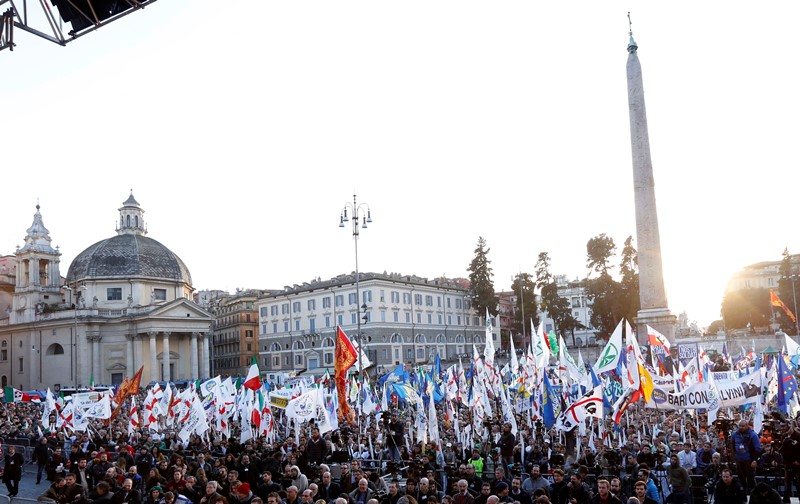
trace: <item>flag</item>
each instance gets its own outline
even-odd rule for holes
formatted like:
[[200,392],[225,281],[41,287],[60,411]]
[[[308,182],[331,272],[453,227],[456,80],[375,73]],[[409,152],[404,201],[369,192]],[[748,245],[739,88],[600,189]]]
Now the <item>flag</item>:
[[335,344],[334,361],[334,367],[335,371],[334,380],[336,385],[339,402],[339,414],[345,419],[352,422],[354,416],[347,401],[347,385],[346,378],[347,372],[356,362],[358,355],[354,347],[349,339],[340,326],[337,326],[337,335]]
[[50,416],[53,412],[57,412],[57,410],[54,396],[48,387],[46,394],[45,401],[43,407],[42,424],[46,429],[50,430]]
[[795,367],[800,366],[800,345],[793,340],[789,335],[785,335],[785,341],[787,353],[791,363]]
[[783,302],[774,291],[773,289],[770,289],[770,297],[771,305],[776,307],[780,307],[789,317],[793,323],[796,323],[796,317]]
[[138,394],[143,370],[143,365],[135,374],[132,378],[123,380],[123,381],[118,387],[115,395],[113,401],[117,405],[112,413],[111,418],[115,418],[120,411],[127,397]]
[[541,409],[544,422],[547,429],[552,428],[555,423],[557,418],[560,414],[560,398],[554,393],[546,372],[544,370],[543,375],[542,405]]
[[129,436],[133,436],[137,431],[141,423],[139,415],[139,411],[135,401],[135,396],[130,396],[130,406],[128,428],[128,432]]
[[780,353],[777,357],[778,361],[778,385],[777,404],[778,408],[785,413],[788,413],[788,405],[798,388],[797,382],[789,369],[784,357]]
[[592,394],[582,398],[575,402],[560,415],[555,428],[560,430],[569,431],[575,427],[583,423],[587,417],[603,418],[603,399],[602,386],[598,386],[593,389]]
[[617,366],[623,348],[622,331],[624,319],[620,321],[612,334],[594,367],[595,373],[599,375],[604,372],[614,370]]
[[109,395],[103,395],[103,397],[94,403],[87,409],[83,415],[86,418],[90,418],[107,419],[111,417],[111,405],[110,407],[111,400]]
[[41,402],[41,398],[37,395],[31,395],[27,393],[12,387],[4,387],[5,401],[6,403],[19,402]]
[[260,388],[261,385],[259,369],[255,358],[254,358],[249,370],[246,378],[243,384],[245,388],[249,389],[254,391]]

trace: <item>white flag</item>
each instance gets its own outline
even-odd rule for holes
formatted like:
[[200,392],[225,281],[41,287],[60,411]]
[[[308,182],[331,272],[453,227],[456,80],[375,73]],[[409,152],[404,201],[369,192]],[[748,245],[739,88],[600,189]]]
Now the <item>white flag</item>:
[[616,368],[620,358],[621,352],[623,349],[623,343],[622,339],[623,325],[624,320],[620,320],[618,324],[601,354],[594,366],[595,373],[599,375],[604,372],[610,371]]
[[90,408],[86,410],[83,416],[86,418],[92,418],[107,419],[111,417],[111,403],[109,395],[104,395],[102,398],[90,406]]

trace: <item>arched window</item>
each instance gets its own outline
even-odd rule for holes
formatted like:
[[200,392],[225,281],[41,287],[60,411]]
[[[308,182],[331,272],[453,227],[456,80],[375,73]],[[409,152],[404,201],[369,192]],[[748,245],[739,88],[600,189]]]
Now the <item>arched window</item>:
[[126,223],[127,227],[130,227],[131,223],[130,215],[129,214],[126,218]]
[[3,348],[7,347],[8,343],[6,340],[3,340],[1,344],[0,344]]
[[401,344],[403,343],[402,336],[397,333],[393,333],[391,337],[391,343],[396,344]]
[[305,346],[303,342],[299,340],[298,340],[294,342],[293,345],[292,349],[295,350],[301,350],[305,349]]
[[334,345],[334,343],[332,339],[330,338],[325,338],[322,342],[322,347],[324,348],[333,347]]
[[3,385],[1,386],[6,387],[8,384],[8,380],[6,375],[2,375],[4,376],[0,377],[0,385]]
[[438,334],[436,338],[436,343],[438,344],[442,344],[446,343],[446,339],[444,335],[442,334]]
[[280,347],[280,345],[276,342],[272,344],[270,350],[272,352],[277,352],[281,350]]
[[483,339],[481,336],[475,335],[474,338],[474,344],[481,344],[483,343]]
[[428,342],[427,341],[426,337],[422,334],[417,334],[414,340],[415,344],[425,344]]
[[53,343],[48,347],[46,351],[46,355],[60,355],[64,354],[64,349],[61,345],[57,343]]
[[139,221],[138,216],[135,216],[135,227],[138,228],[139,226]]
[[458,334],[456,337],[456,343],[462,344],[465,343],[465,340],[463,335],[462,334]]

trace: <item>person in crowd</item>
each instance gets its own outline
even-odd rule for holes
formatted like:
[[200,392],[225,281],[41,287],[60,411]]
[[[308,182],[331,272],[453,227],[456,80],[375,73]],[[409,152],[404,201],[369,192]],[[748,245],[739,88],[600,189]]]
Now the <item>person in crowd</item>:
[[778,492],[765,482],[761,482],[756,485],[749,498],[748,504],[781,504],[782,498]]
[[749,425],[746,420],[740,420],[738,429],[732,433],[731,440],[737,472],[738,476],[744,487],[745,491],[749,488],[754,488],[755,484],[755,473],[758,458],[761,452],[761,444],[758,436]]
[[19,483],[22,477],[22,471],[24,463],[24,459],[21,453],[17,452],[15,445],[7,445],[2,479],[8,490],[8,497],[16,497],[19,491]]
[[474,504],[474,498],[469,491],[469,486],[467,480],[462,479],[457,482],[457,493],[453,495],[454,504]]
[[651,498],[647,496],[647,484],[643,481],[636,481],[634,484],[634,497],[638,500],[640,504],[657,504],[657,502]]
[[517,476],[517,477],[512,478],[510,491],[508,495],[512,502],[516,501],[520,504],[532,504],[531,499],[532,493],[528,493],[523,490],[521,478]]
[[57,477],[45,492],[36,499],[41,502],[53,502],[59,504],[65,504],[64,489],[66,485],[66,479],[62,477]]
[[588,485],[585,482],[585,473],[579,470],[572,473],[571,476],[570,481],[567,486],[569,491],[569,495],[568,502],[571,504],[589,504],[592,497],[592,492]]
[[541,475],[541,468],[538,464],[534,464],[531,468],[530,477],[525,480],[522,485],[523,491],[532,496],[535,491],[540,488],[548,489],[550,485],[549,481]]
[[599,479],[597,482],[597,493],[590,499],[590,504],[622,504],[622,501],[610,491],[610,482],[605,479]]
[[745,504],[747,497],[744,489],[738,480],[734,479],[732,471],[726,468],[721,471],[720,480],[715,487],[713,495],[715,504]]

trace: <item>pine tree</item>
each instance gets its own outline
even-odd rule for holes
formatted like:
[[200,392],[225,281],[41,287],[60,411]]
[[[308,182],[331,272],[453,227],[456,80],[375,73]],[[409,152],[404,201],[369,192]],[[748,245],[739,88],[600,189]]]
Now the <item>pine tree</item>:
[[495,292],[492,280],[493,273],[488,256],[490,249],[486,247],[486,240],[480,236],[477,247],[474,251],[475,255],[468,268],[471,290],[473,297],[473,307],[480,316],[484,315],[487,309],[491,316],[497,316],[498,297]]

